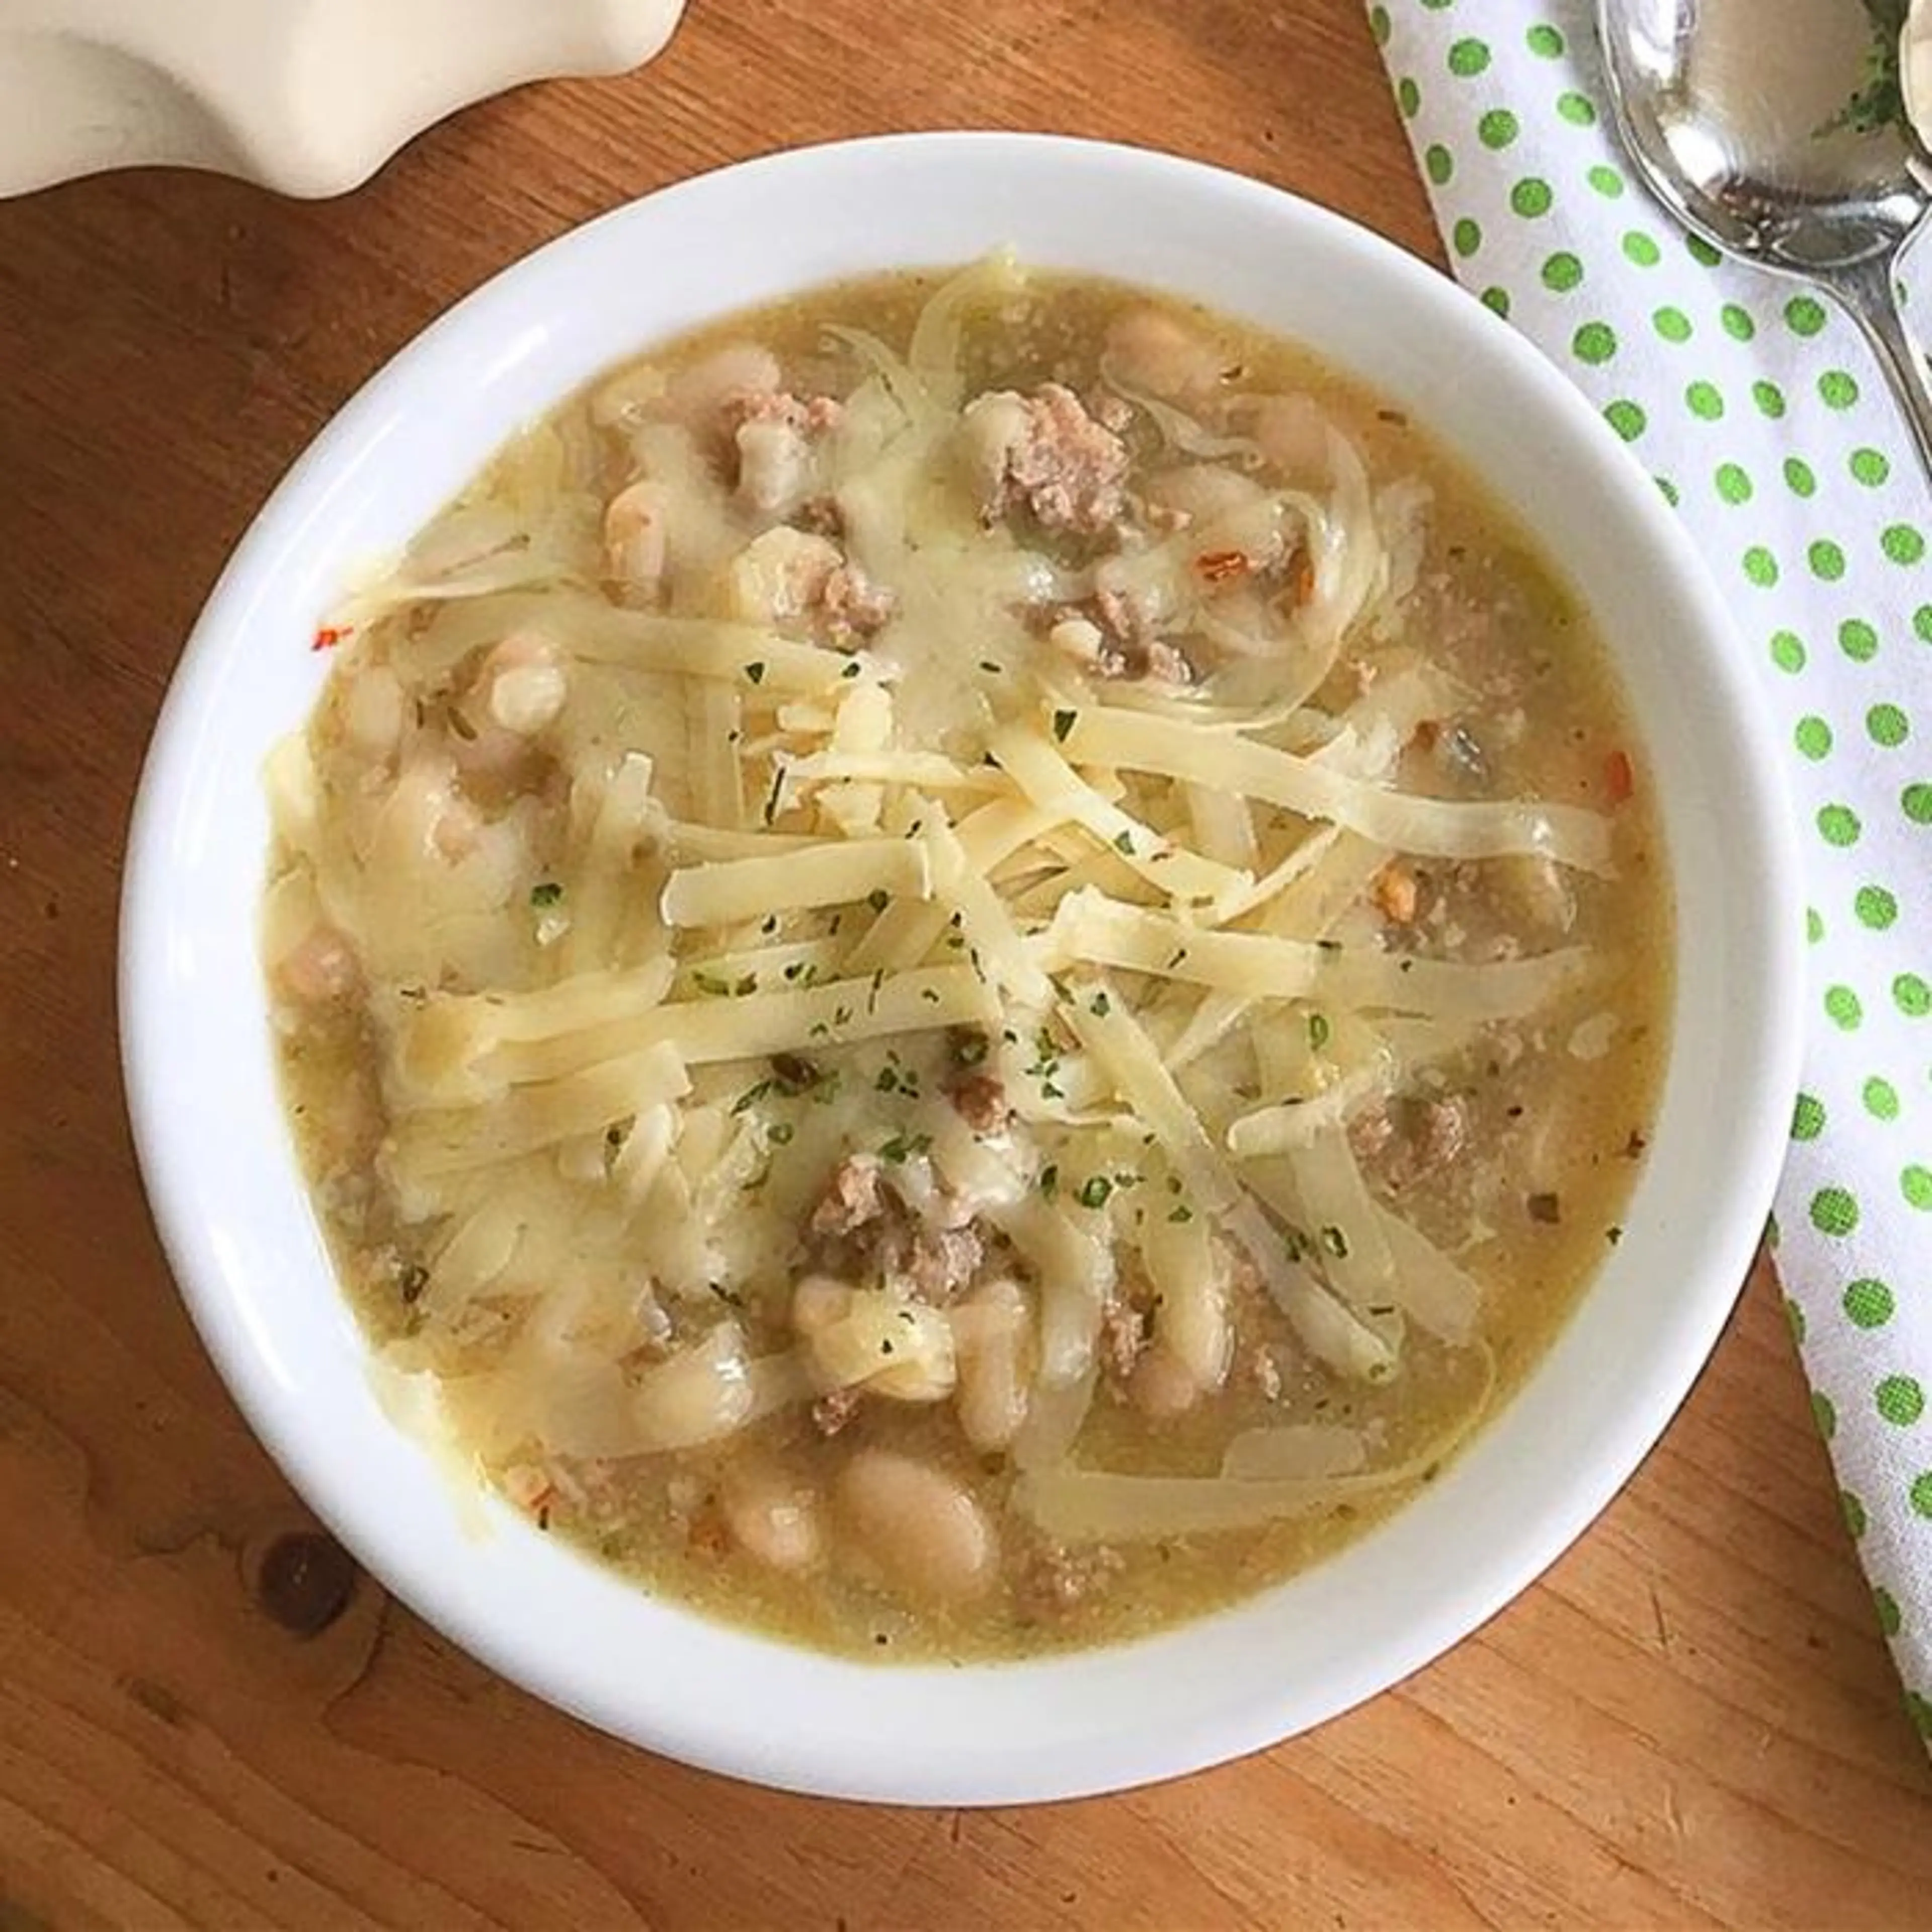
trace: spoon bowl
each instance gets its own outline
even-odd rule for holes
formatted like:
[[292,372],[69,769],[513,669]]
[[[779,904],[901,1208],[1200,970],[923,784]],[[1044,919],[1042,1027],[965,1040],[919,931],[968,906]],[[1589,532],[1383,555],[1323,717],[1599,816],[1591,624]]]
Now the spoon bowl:
[[1868,74],[1872,30],[1865,10],[1851,0],[1599,0],[1598,23],[1613,109],[1628,152],[1652,193],[1683,226],[1730,256],[1799,279],[1835,298],[1870,340],[1910,427],[1923,466],[1932,477],[1932,384],[1900,310],[1896,267],[1932,208],[1932,170],[1900,117],[1865,123],[1846,111]]

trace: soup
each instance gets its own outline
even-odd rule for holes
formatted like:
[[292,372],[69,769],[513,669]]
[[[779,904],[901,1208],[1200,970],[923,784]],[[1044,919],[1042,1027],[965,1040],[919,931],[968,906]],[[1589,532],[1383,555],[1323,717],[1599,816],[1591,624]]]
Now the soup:
[[820,290],[656,348],[530,428],[319,637],[334,664],[313,718],[269,764],[275,831],[263,943],[290,1114],[319,1215],[382,1370],[433,1391],[448,1441],[517,1509],[668,1598],[813,1645],[867,1658],[996,1657],[1121,1639],[1227,1603],[1311,1564],[1426,1484],[1538,1358],[1620,1232],[1666,1050],[1670,910],[1640,746],[1591,626],[1508,516],[1401,415],[1284,341],[1150,293],[992,258],[948,277],[904,274]]

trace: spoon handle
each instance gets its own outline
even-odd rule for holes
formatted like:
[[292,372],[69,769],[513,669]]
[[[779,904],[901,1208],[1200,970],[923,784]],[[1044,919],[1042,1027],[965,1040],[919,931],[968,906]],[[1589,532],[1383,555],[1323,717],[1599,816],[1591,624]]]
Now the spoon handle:
[[1929,376],[1924,354],[1907,326],[1900,308],[1895,274],[1896,256],[1889,256],[1856,266],[1832,278],[1829,286],[1856,322],[1874,350],[1911,431],[1922,470],[1932,483],[1932,376]]

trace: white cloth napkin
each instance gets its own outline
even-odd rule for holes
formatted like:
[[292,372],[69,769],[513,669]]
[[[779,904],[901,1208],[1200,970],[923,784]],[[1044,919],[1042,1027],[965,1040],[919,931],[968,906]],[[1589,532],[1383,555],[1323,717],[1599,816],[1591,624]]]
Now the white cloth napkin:
[[1806,1070],[1772,1234],[1788,1311],[1841,1489],[1844,1508],[1920,1732],[1932,1740],[1932,497],[1877,369],[1850,320],[1796,285],[1726,261],[1682,235],[1642,190],[1616,142],[1586,0],[1378,0],[1370,13],[1457,278],[1534,341],[1591,398],[1687,522],[1737,619],[1740,644],[1763,676],[1786,751],[1807,869],[1811,972]]

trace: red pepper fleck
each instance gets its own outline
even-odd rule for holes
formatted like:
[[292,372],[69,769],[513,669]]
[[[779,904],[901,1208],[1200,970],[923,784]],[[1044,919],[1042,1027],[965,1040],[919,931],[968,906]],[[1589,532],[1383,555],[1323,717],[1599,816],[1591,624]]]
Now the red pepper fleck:
[[324,626],[318,628],[314,634],[312,649],[318,652],[335,647],[352,634],[353,626]]
[[1618,749],[1608,754],[1604,764],[1604,779],[1609,799],[1613,805],[1623,803],[1632,796],[1634,788],[1634,774],[1630,760],[1626,753]]
[[1204,579],[1210,583],[1219,583],[1244,574],[1250,568],[1248,558],[1240,550],[1231,549],[1202,553],[1195,559],[1195,568]]

